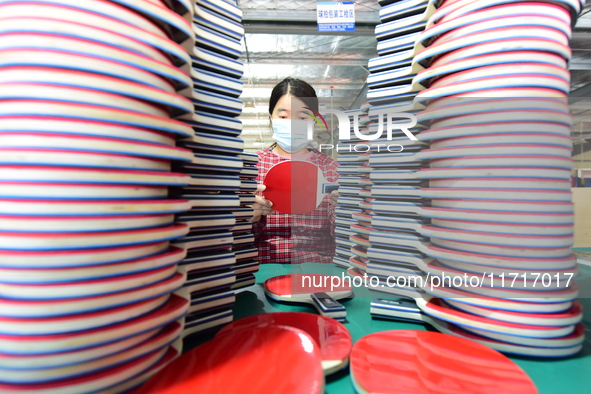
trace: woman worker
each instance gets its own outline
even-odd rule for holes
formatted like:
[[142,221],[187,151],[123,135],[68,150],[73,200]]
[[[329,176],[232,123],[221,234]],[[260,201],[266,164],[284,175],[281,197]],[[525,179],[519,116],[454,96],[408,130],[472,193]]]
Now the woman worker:
[[308,145],[309,141],[300,135],[291,134],[292,120],[308,121],[311,115],[318,112],[318,100],[315,90],[307,83],[299,79],[287,78],[273,88],[269,102],[269,110],[275,143],[268,148],[257,152],[259,157],[257,182],[258,186],[252,221],[255,244],[259,250],[259,264],[271,263],[288,264],[309,262],[318,263],[332,263],[335,250],[335,220],[334,207],[339,193],[335,191],[328,195],[315,210],[307,214],[284,214],[272,210],[273,202],[265,199],[263,182],[266,174],[274,164],[292,159],[309,161],[320,168],[328,182],[337,182],[338,177],[336,161]]

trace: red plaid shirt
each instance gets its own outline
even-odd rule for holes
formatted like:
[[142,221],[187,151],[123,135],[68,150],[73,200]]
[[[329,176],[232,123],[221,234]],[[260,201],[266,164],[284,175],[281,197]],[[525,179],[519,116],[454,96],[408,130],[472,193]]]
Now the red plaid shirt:
[[[331,263],[335,252],[335,218],[334,208],[330,203],[328,194],[318,207],[310,213],[301,215],[292,215],[275,212],[273,215],[263,216],[259,222],[253,224],[253,232],[255,236],[255,245],[259,250],[259,264],[274,263],[284,264],[309,262],[320,263]],[[338,164],[335,160],[313,149],[306,160],[318,166],[322,171],[328,182],[337,182],[338,178],[337,168]],[[259,158],[258,167],[259,173],[256,179],[257,183],[261,184],[268,170],[275,164],[289,159],[277,155],[269,148],[258,152]]]

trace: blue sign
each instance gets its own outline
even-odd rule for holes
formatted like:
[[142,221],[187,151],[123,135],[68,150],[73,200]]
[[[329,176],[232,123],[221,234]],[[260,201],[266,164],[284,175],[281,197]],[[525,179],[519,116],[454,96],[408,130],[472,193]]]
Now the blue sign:
[[354,2],[317,2],[317,13],[318,31],[355,31],[355,19]]

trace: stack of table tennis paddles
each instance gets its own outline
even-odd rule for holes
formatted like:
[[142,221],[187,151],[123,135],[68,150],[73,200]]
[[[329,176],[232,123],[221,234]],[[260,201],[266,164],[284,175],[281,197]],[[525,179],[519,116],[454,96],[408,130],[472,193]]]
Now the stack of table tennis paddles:
[[[336,224],[335,233],[336,248],[333,262],[338,266],[349,269],[356,266],[356,248],[351,238],[355,233],[351,226],[358,224],[355,216],[364,212],[360,206],[367,181],[367,174],[363,173],[366,159],[370,154],[356,145],[363,141],[353,134],[353,125],[351,131],[351,140],[346,143],[342,143],[338,152],[339,192],[338,205],[335,209]],[[357,116],[360,133],[367,133],[367,124],[369,120],[366,104],[365,110],[356,110],[346,111],[352,126]]]
[[[573,238],[573,212],[570,189],[571,153],[571,118],[566,100],[570,85],[567,65],[570,55],[568,41],[581,4],[578,0],[546,2],[486,0],[380,2],[382,23],[376,27],[379,57],[370,61],[368,102],[373,105],[368,113],[389,112],[415,114],[419,122],[414,128],[417,141],[411,140],[400,130],[392,135],[392,143],[405,140],[403,153],[371,153],[369,160],[371,187],[370,197],[359,205],[367,211],[356,216],[360,223],[350,227],[359,231],[350,238],[365,255],[366,273],[380,277],[383,285],[373,290],[416,299],[416,307],[400,301],[376,300],[372,305],[372,315],[428,321],[442,331],[470,338],[502,351],[543,357],[562,356],[578,353],[583,342],[582,311],[577,299],[576,261],[570,250]],[[387,277],[401,279],[387,285]]]
[[235,288],[253,284],[252,272],[258,270],[257,255],[249,225],[252,212],[247,206],[253,203],[256,186],[252,180],[252,155],[243,154],[243,142],[239,136],[243,126],[236,117],[242,112],[242,102],[238,98],[242,92],[242,82],[243,64],[237,60],[241,53],[240,40],[245,32],[241,24],[242,10],[232,1],[215,2],[202,0],[195,2],[193,21],[194,45],[189,51],[192,66],[191,75],[194,87],[190,97],[195,109],[193,116],[188,122],[193,128],[195,136],[178,141],[179,145],[192,151],[194,157],[190,163],[177,163],[174,167],[176,171],[189,174],[191,178],[189,185],[172,189],[171,194],[179,198],[189,199],[191,211],[178,216],[178,220],[189,225],[190,231],[186,236],[175,241],[174,245],[187,250],[187,258],[180,263],[180,269],[187,274],[187,282],[181,291],[191,298],[191,306],[185,322],[185,335],[193,334],[231,321]]
[[[7,1],[0,3],[0,125],[0,331],[0,391],[40,393],[123,392],[143,381],[179,355],[187,311],[211,312],[232,303],[235,261],[233,231],[237,231],[236,215],[226,228],[228,241],[220,241],[219,233],[208,228],[209,240],[196,244],[209,252],[195,256],[187,238],[194,235],[196,226],[212,226],[202,214],[242,210],[238,192],[250,193],[252,187],[239,179],[243,170],[239,122],[231,118],[235,128],[212,133],[197,126],[215,123],[199,118],[220,116],[216,109],[200,108],[200,102],[239,106],[240,80],[219,76],[197,64],[203,45],[224,42],[200,25],[197,9],[213,14],[240,12],[233,2],[214,3],[183,0],[127,0],[83,2],[68,0],[42,0],[29,2]],[[231,176],[230,196],[217,205],[206,202],[201,175],[211,174],[210,184],[222,183]],[[202,279],[199,290],[210,289],[209,293],[190,294],[186,280]],[[225,270],[224,280],[210,277],[207,269]],[[231,93],[213,98],[216,85],[221,90],[236,87]],[[220,153],[212,151],[218,144],[233,150]],[[240,220],[248,220],[248,211],[241,211]]]

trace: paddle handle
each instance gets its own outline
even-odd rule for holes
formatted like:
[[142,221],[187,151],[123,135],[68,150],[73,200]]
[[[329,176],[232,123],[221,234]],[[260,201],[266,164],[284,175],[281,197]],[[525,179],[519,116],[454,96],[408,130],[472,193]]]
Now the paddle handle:
[[370,312],[373,317],[385,318],[404,321],[417,322],[423,323],[424,322],[421,310],[414,301],[406,300],[394,300],[379,298],[373,298],[370,307]]
[[322,186],[321,190],[322,194],[328,194],[332,193],[332,191],[340,189],[339,188],[339,184],[337,183],[323,183]]
[[333,318],[339,320],[343,320],[346,316],[346,310],[344,306],[340,303],[328,295],[327,293],[322,292],[320,293],[315,293],[311,294],[311,298],[314,306],[321,315]]
[[395,245],[414,247],[420,252],[424,253],[428,251],[428,246],[431,244],[421,241],[417,240],[400,238],[388,237],[384,237],[383,243],[381,242],[380,235],[375,233],[369,235],[369,239],[370,243],[375,244],[384,244],[388,246],[397,246]]

